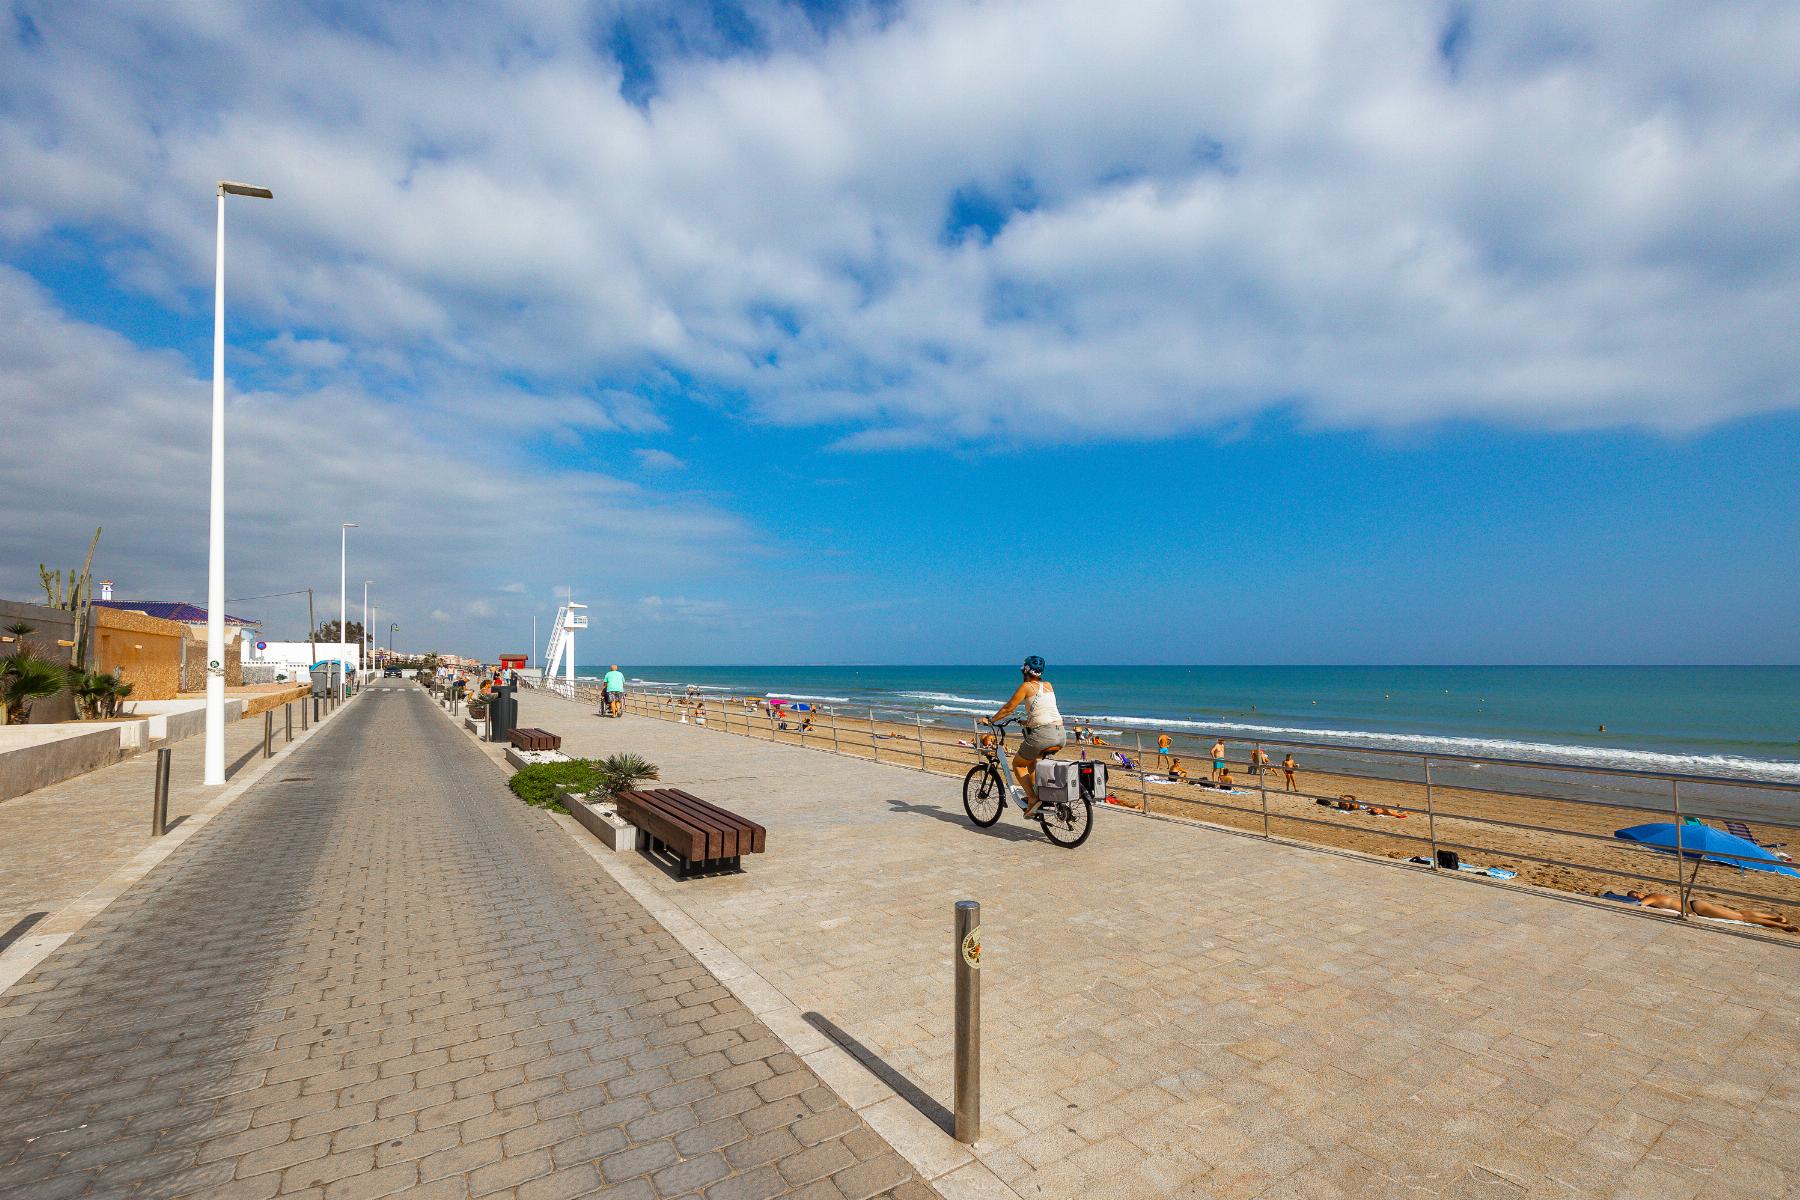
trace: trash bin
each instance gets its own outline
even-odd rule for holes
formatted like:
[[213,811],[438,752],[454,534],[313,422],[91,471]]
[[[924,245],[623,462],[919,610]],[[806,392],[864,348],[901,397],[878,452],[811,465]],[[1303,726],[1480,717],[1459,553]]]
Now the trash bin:
[[492,690],[489,703],[489,740],[495,742],[506,742],[510,731],[517,725],[517,702],[510,685],[501,685]]

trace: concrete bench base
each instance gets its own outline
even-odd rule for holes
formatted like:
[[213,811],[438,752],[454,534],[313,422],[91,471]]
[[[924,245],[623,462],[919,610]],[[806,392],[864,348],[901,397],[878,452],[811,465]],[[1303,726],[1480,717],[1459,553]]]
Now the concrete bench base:
[[616,853],[629,853],[636,849],[638,841],[638,829],[620,817],[609,807],[598,807],[573,798],[566,798],[565,805],[574,819]]

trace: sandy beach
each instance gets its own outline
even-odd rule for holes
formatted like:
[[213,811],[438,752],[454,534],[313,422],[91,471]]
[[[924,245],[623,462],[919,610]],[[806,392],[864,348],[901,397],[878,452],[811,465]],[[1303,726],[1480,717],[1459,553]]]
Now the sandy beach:
[[[1396,860],[1431,856],[1433,848],[1455,850],[1465,865],[1516,872],[1510,883],[1591,897],[1622,896],[1627,890],[1672,893],[1677,889],[1675,856],[1634,847],[1611,836],[1615,829],[1668,818],[1643,808],[1439,785],[1432,787],[1429,807],[1423,783],[1313,771],[1301,760],[1295,793],[1284,790],[1277,759],[1262,788],[1249,773],[1246,744],[1228,744],[1228,761],[1238,784],[1232,792],[1143,778],[1159,774],[1154,750],[1140,759],[1134,745],[1086,746],[1087,756],[1108,761],[1112,794],[1120,807],[1328,848]],[[901,764],[959,780],[976,761],[974,729],[855,718],[823,711],[789,714],[785,731],[758,706],[746,707],[740,698],[713,698],[703,703],[709,729]],[[1800,878],[1708,864],[1701,866],[1692,894],[1726,904],[1779,911],[1792,920],[1800,916]],[[692,715],[692,708],[679,697],[634,693],[632,711],[676,721]],[[1403,818],[1334,809],[1319,802],[1354,796],[1354,803],[1407,811]],[[1794,829],[1770,823],[1750,826],[1760,841],[1800,842]],[[1208,762],[1184,752],[1182,761],[1196,779],[1206,777]],[[1112,756],[1121,750],[1147,771],[1123,769]],[[1057,757],[1076,758],[1085,748],[1070,744]],[[597,702],[598,694],[582,687],[580,697]],[[799,729],[808,714],[814,719],[811,730]]]

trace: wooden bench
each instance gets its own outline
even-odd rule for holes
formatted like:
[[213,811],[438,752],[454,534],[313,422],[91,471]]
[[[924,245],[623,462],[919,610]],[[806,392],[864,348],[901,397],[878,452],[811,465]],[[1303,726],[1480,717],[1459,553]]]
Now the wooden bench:
[[560,750],[561,744],[560,736],[539,728],[514,728],[507,733],[513,747],[523,751],[545,751]]
[[638,828],[652,855],[664,850],[680,861],[683,876],[715,870],[740,870],[742,855],[764,852],[766,836],[765,827],[678,789],[648,789],[621,793],[617,798],[618,815]]

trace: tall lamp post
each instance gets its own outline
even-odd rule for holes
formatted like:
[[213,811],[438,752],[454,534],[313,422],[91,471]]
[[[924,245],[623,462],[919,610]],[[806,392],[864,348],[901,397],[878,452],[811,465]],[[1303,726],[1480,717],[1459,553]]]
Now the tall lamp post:
[[393,654],[393,634],[398,628],[397,624],[390,624],[389,631],[388,653],[391,660]]
[[273,199],[270,189],[221,180],[217,186],[214,360],[212,409],[205,738],[203,784],[213,786],[225,784],[224,709],[224,382],[224,259],[225,199],[227,195]]
[[368,598],[368,589],[373,581],[365,580],[363,584],[363,612],[362,633],[359,639],[359,651],[360,665],[363,669],[367,669],[371,653],[370,640],[370,610]]
[[356,523],[341,523],[340,584],[340,643],[341,651],[347,658],[348,640],[347,611],[347,529],[358,527]]

